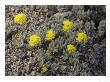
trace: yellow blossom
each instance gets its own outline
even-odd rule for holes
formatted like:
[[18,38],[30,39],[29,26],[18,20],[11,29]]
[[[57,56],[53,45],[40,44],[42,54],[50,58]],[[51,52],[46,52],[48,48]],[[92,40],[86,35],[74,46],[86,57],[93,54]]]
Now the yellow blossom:
[[86,42],[87,40],[87,34],[83,32],[79,32],[77,38],[76,39],[79,43],[82,42]]
[[15,15],[14,20],[14,22],[21,25],[25,24],[27,19],[25,14],[24,13],[20,13],[20,14]]
[[41,42],[41,37],[39,35],[35,34],[35,35],[30,36],[29,45],[32,47],[34,47],[40,44]]
[[44,73],[48,70],[46,66],[44,65],[43,64],[40,68],[40,72],[43,73]]
[[51,29],[47,31],[46,36],[46,40],[49,40],[50,41],[54,39],[55,37],[55,32]]
[[15,37],[17,40],[21,38],[20,37],[19,33],[17,33],[16,32]]
[[67,44],[67,49],[69,53],[74,52],[76,51],[76,47],[74,45],[70,44],[68,46]]
[[63,22],[63,29],[64,31],[68,31],[75,27],[75,25],[72,21],[66,20]]

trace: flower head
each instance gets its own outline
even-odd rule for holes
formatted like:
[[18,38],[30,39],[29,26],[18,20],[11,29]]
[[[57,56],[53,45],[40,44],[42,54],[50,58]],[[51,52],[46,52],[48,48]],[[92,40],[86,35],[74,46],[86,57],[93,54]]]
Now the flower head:
[[66,20],[63,22],[63,29],[64,31],[68,31],[75,27],[75,25],[72,21]]
[[25,14],[23,13],[19,13],[21,14],[17,14],[14,18],[14,22],[21,25],[25,24],[27,19]]
[[18,32],[15,34],[15,37],[17,40],[20,39],[20,36]]
[[67,49],[69,53],[74,52],[76,51],[76,47],[74,45],[70,44],[68,46],[67,44]]
[[47,31],[46,36],[46,40],[49,40],[50,41],[54,39],[55,37],[55,32],[51,29]]
[[30,37],[29,44],[31,47],[34,47],[40,44],[41,42],[41,37],[36,34],[34,35],[33,35]]
[[76,39],[79,43],[84,42],[88,41],[87,40],[87,34],[83,32],[79,32],[81,33],[78,33],[78,35]]
[[46,66],[45,65],[41,65],[43,66],[40,66],[40,72],[43,73],[44,73],[48,70]]

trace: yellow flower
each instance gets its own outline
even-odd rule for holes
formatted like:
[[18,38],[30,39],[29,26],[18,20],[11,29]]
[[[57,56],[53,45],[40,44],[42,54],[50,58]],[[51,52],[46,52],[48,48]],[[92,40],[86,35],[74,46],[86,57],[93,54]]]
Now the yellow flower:
[[68,31],[75,27],[75,25],[72,21],[66,20],[63,22],[63,29],[64,31]]
[[40,68],[40,72],[43,73],[44,73],[48,70],[46,66],[44,65],[43,64]]
[[79,32],[81,33],[78,33],[78,35],[76,39],[79,43],[82,42],[86,42],[87,40],[87,34],[83,32]]
[[74,52],[76,51],[76,47],[74,45],[70,44],[68,46],[67,44],[67,49],[69,53]]
[[27,19],[25,14],[21,13],[19,14],[17,14],[14,18],[14,22],[21,25],[25,24]]
[[33,35],[30,37],[29,44],[31,47],[34,47],[40,44],[41,42],[41,37],[36,34],[34,35]]
[[16,32],[15,37],[17,40],[21,38],[20,37],[19,33],[17,33]]
[[46,36],[46,40],[49,40],[50,41],[54,39],[55,37],[55,32],[51,29],[47,31]]

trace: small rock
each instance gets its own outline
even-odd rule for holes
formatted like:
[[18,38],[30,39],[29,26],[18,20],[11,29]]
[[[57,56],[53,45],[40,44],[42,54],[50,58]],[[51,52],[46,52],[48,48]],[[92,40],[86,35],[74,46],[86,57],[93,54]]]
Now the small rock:
[[31,74],[33,76],[37,75],[36,74],[35,71],[32,71]]
[[61,65],[60,68],[61,71],[65,71],[65,70],[67,67],[68,66]]
[[55,71],[56,70],[59,68],[59,65],[55,63],[54,62],[51,66],[51,70]]

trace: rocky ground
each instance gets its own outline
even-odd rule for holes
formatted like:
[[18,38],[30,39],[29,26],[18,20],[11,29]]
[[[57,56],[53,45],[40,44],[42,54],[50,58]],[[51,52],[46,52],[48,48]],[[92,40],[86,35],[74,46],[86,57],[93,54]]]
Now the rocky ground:
[[[106,7],[104,6],[93,6],[86,5],[84,6],[76,5],[72,6],[72,5],[67,6],[69,5],[62,6],[64,5],[50,6],[52,5],[44,6],[39,6],[31,5],[27,6],[19,5],[14,6],[6,5],[5,8],[5,38],[5,75],[8,76],[60,76],[105,76],[106,74]],[[50,28],[51,28],[55,30],[58,34],[56,39],[50,42],[43,43],[39,46],[35,48],[30,48],[28,43],[30,35],[35,34],[33,33],[38,33],[43,37],[41,38],[45,38],[45,35],[46,31]],[[77,25],[74,29],[69,32],[65,32],[66,38],[61,31],[60,33],[59,31],[63,24],[64,19],[68,19],[74,21]],[[24,25],[19,25],[14,23],[13,20],[14,16],[18,13],[19,13],[22,12],[26,14],[27,16],[27,23]],[[82,30],[86,32],[88,36],[88,40],[87,43],[83,44],[79,44],[75,41],[76,33],[81,30]],[[77,50],[75,53],[67,54],[66,55],[66,51],[65,46],[71,42],[75,43]],[[45,64],[44,69],[48,69],[44,72],[41,72],[41,68],[43,64],[44,66]]]

